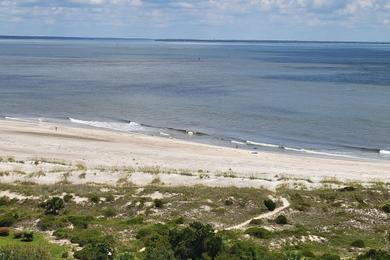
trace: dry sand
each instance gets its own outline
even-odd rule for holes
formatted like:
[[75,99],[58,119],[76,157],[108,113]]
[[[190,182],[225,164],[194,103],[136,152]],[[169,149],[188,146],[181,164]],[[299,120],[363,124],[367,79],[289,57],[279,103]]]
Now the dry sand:
[[[267,152],[257,151],[256,155],[250,151],[202,144],[167,138],[148,136],[140,134],[115,132],[97,129],[72,127],[41,122],[34,123],[9,120],[0,120],[0,156],[13,156],[19,160],[29,160],[33,158],[49,158],[67,161],[75,164],[80,161],[86,164],[88,169],[100,166],[131,167],[152,166],[157,165],[164,168],[188,169],[194,172],[201,170],[211,176],[231,169],[236,177],[244,177],[249,183],[249,177],[253,177],[280,181],[281,178],[304,179],[310,179],[310,182],[318,183],[322,180],[336,179],[342,181],[377,182],[390,182],[390,161],[309,156],[279,152]],[[201,179],[193,176],[179,176],[166,174],[161,176],[164,182],[173,185],[180,182],[192,184],[207,183],[216,186],[220,183],[224,186],[232,185],[243,186],[240,178],[231,178],[217,177]],[[92,174],[89,178],[99,179],[103,183],[110,180],[110,172],[105,172],[102,176]],[[252,180],[256,185],[248,186],[273,186],[270,181]],[[1,163],[0,172],[9,171],[13,164]],[[132,178],[136,181],[142,182],[142,178],[154,178],[140,173]],[[1,180],[5,180],[4,175]]]

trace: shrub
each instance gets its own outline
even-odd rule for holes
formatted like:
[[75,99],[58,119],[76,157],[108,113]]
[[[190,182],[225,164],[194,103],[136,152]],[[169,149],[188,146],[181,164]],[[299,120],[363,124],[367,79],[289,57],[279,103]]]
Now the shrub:
[[52,258],[51,254],[50,254],[49,250],[44,247],[40,246],[29,245],[9,244],[5,246],[0,246],[0,259],[24,260],[28,259],[29,260],[51,260]]
[[132,218],[131,218],[127,220],[127,224],[132,225],[142,224],[144,220],[143,217],[139,216],[137,216]]
[[284,225],[288,223],[286,216],[282,215],[280,215],[275,219],[275,223],[280,225]]
[[356,190],[356,188],[351,186],[348,186],[341,188],[337,191],[344,192],[351,192]]
[[65,218],[52,215],[45,215],[41,217],[37,225],[42,230],[54,230],[67,226],[68,224],[67,220]]
[[105,195],[105,201],[107,202],[111,202],[115,201],[115,198],[113,194],[109,193]]
[[259,225],[263,224],[263,223],[262,219],[253,219],[248,223],[251,225]]
[[88,228],[89,223],[93,220],[93,217],[91,216],[75,215],[71,215],[73,216],[68,216],[68,221],[74,225],[76,227],[81,229],[85,229]]
[[154,202],[154,206],[157,208],[162,208],[164,203],[163,202],[161,199],[155,199]]
[[359,239],[355,240],[351,243],[352,248],[353,247],[360,248],[364,248],[365,246],[365,244],[363,240]]
[[100,197],[98,195],[94,194],[90,194],[89,196],[89,200],[94,203],[99,203],[100,201]]
[[50,215],[48,214],[57,215],[61,212],[59,211],[65,207],[65,205],[64,201],[62,198],[58,197],[53,197],[45,202],[44,205],[45,210],[45,214]]
[[61,256],[61,258],[68,258],[69,257],[69,253],[66,251],[64,251]]
[[115,209],[111,208],[108,208],[104,210],[103,213],[104,216],[107,217],[107,218],[116,216],[117,213],[116,213]]
[[64,195],[63,199],[65,202],[69,202],[73,199],[73,195],[69,194],[65,194],[67,195]]
[[122,254],[118,255],[118,260],[134,260],[136,259],[133,253],[131,252],[123,252],[125,253],[120,253]]
[[265,239],[270,238],[271,234],[269,231],[263,228],[257,227],[251,227],[246,230],[245,233],[250,235],[251,236],[258,238]]
[[22,234],[21,241],[26,242],[32,242],[34,238],[34,235],[32,231],[23,231]]
[[177,258],[180,259],[204,259],[201,255],[205,255],[212,259],[222,250],[223,245],[222,238],[215,234],[214,230],[211,225],[205,224],[198,222],[193,222],[187,227],[183,229],[179,230],[172,230],[169,234],[169,240]]
[[184,218],[180,216],[180,217],[177,218],[172,220],[171,223],[179,225],[182,224],[184,224]]
[[0,227],[9,227],[13,225],[17,220],[18,219],[18,215],[16,214],[10,213],[6,213],[2,215],[0,215]]
[[14,231],[13,237],[14,239],[18,239],[22,238],[23,234],[23,232],[21,231],[16,231],[15,233]]
[[360,260],[386,260],[390,259],[390,254],[383,250],[370,249],[370,250],[363,254],[360,255],[355,259]]
[[86,260],[98,259],[99,260],[107,260],[114,259],[113,249],[109,244],[103,243],[92,243],[94,244],[89,244],[85,246],[82,250],[75,252],[74,257],[79,259]]
[[5,227],[0,227],[0,237],[4,237],[9,236],[10,230],[9,232],[9,228]]
[[19,239],[24,242],[32,242],[34,237],[34,235],[32,231],[17,231],[19,232],[15,232],[13,236],[14,239]]
[[325,254],[323,255],[318,259],[323,260],[340,260],[340,256],[331,254]]
[[390,204],[385,204],[382,208],[382,210],[386,213],[390,213]]
[[267,208],[270,212],[271,211],[275,210],[276,206],[276,204],[273,200],[269,199],[265,200],[264,199],[264,204]]
[[226,199],[228,200],[225,200],[224,204],[227,206],[229,206],[233,205],[233,201],[230,199]]
[[1,206],[5,206],[9,205],[10,201],[10,199],[6,197],[0,197],[0,208]]
[[98,230],[92,229],[83,229],[81,230],[74,230],[71,235],[70,239],[72,243],[76,243],[80,245],[81,246],[85,246],[86,244],[99,243],[105,241],[106,237]]
[[70,233],[71,231],[65,228],[60,228],[56,230],[53,233],[54,236],[58,239],[66,239],[70,237]]

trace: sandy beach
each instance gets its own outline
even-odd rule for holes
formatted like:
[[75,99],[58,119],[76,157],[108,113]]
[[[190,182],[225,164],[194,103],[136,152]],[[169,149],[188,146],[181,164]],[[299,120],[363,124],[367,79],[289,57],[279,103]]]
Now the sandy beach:
[[[301,154],[277,153],[260,151],[256,152],[245,150],[215,146],[159,137],[149,136],[140,134],[116,132],[89,128],[79,128],[42,122],[38,123],[16,121],[12,120],[0,120],[0,156],[12,156],[19,160],[30,160],[34,158],[42,158],[62,160],[75,164],[81,162],[89,168],[104,167],[146,167],[157,166],[168,169],[183,169],[197,173],[208,173],[210,177],[217,176],[219,178],[208,178],[203,180],[193,176],[178,176],[167,174],[161,176],[164,182],[172,184],[203,184],[209,182],[213,185],[262,186],[274,186],[284,179],[307,180],[311,183],[319,183],[327,180],[367,182],[390,182],[390,161],[376,160],[338,158],[306,156]],[[102,182],[109,182],[111,174],[116,173],[107,171],[101,176],[94,174],[89,181],[98,180]],[[154,179],[139,173],[134,175],[132,181],[146,184],[145,180]],[[10,171],[15,170],[9,163],[1,163],[0,171]],[[220,175],[224,172],[229,172],[236,178],[226,178]],[[246,185],[242,183],[241,177],[246,178],[247,182],[252,181],[253,185]],[[38,169],[23,169],[27,171],[33,171]],[[28,166],[18,166],[24,168]]]

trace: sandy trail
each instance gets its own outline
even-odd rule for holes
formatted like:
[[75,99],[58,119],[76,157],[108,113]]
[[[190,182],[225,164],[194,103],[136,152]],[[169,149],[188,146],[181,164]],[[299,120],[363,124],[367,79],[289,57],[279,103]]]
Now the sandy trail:
[[[250,151],[209,145],[159,137],[147,136],[139,134],[108,131],[99,129],[80,128],[44,123],[21,122],[10,120],[0,120],[0,156],[14,155],[17,159],[27,160],[36,157],[64,160],[74,164],[81,161],[89,167],[106,166],[133,167],[157,165],[161,167],[180,169],[188,169],[195,172],[201,171],[210,175],[230,170],[238,177],[279,178],[296,178],[309,179],[313,182],[319,182],[324,179],[336,179],[341,181],[380,182],[390,182],[390,161],[338,158],[310,156],[285,152],[273,152],[257,151],[256,155]],[[0,166],[0,171],[7,171],[9,166]]]
[[263,219],[267,219],[273,217],[284,210],[290,206],[290,205],[289,201],[285,198],[281,198],[280,201],[282,202],[282,206],[275,209],[275,210],[265,213],[261,214],[246,221],[237,225],[226,228],[225,230],[240,229],[244,229],[252,220]]

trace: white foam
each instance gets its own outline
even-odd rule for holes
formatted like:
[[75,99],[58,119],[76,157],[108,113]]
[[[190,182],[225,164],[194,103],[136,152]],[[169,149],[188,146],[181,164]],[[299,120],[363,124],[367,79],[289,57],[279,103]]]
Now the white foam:
[[25,122],[33,122],[38,120],[35,118],[24,118],[10,117],[6,117],[8,116],[4,117],[5,119],[10,120]]
[[330,153],[317,151],[304,149],[300,148],[298,148],[284,147],[285,150],[298,152],[302,152],[312,154],[318,155],[333,156],[339,157],[352,158],[359,158],[357,157],[351,156],[343,154]]
[[231,143],[243,145],[247,144],[246,143],[234,140],[231,140]]
[[163,136],[171,136],[169,134],[161,131],[158,133]]
[[68,119],[73,123],[86,125],[95,127],[100,128],[110,129],[113,130],[130,132],[133,131],[139,131],[143,130],[143,127],[139,124],[135,122],[126,123],[120,122],[113,122],[93,121],[88,121],[71,118]]
[[390,155],[390,150],[380,150],[379,153],[383,155]]
[[251,141],[246,141],[247,144],[259,146],[268,147],[275,148],[279,148],[279,145],[264,143],[255,142]]

